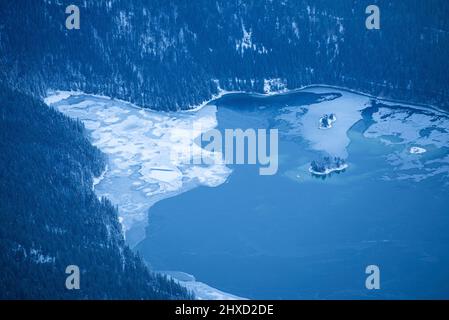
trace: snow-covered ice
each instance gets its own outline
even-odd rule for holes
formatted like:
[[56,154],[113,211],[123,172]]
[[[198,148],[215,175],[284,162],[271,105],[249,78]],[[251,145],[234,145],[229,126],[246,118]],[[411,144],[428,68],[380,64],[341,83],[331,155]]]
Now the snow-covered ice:
[[395,147],[393,152],[387,155],[387,161],[396,168],[395,175],[386,177],[389,179],[410,179],[416,181],[420,181],[441,174],[449,178],[449,158],[445,155],[449,150],[449,116],[445,113],[436,110],[410,105],[391,105],[380,101],[384,106],[379,108],[372,116],[374,123],[365,131],[364,135],[366,138],[377,139],[387,146]]
[[[221,160],[221,156],[202,149],[194,141],[200,134],[216,127],[216,107],[205,103],[194,110],[174,113],[158,112],[139,108],[123,101],[111,100],[106,97],[87,95],[77,92],[55,91],[45,99],[46,103],[71,117],[81,119],[89,133],[92,143],[108,156],[108,163],[103,173],[93,179],[93,187],[99,197],[106,196],[119,207],[119,220],[125,232],[135,228],[131,245],[135,244],[145,236],[144,232],[147,221],[148,209],[156,202],[200,185],[215,187],[225,182],[231,171]],[[198,299],[217,299],[234,300],[242,298],[221,291],[196,280],[193,276],[177,281],[193,292]],[[208,156],[215,161],[207,161],[212,165],[194,164],[196,159],[203,159]]]
[[79,94],[81,94],[80,92],[70,91],[50,91],[49,90],[48,95],[44,100],[44,104],[45,103],[48,105],[54,104],[62,100],[64,100],[72,96]]
[[[47,97],[44,102],[71,117],[81,119],[90,134],[92,143],[108,156],[107,170],[92,182],[97,196],[106,196],[119,207],[119,219],[126,233],[133,230],[133,237],[127,239],[132,246],[145,237],[148,209],[156,202],[186,191],[199,185],[214,187],[221,185],[226,181],[232,171],[222,162],[220,154],[206,152],[195,142],[200,134],[217,126],[216,106],[204,103],[193,111],[175,112],[158,112],[140,108],[122,101],[75,92],[56,91]],[[384,145],[392,148],[392,152],[385,155],[386,163],[394,167],[393,174],[384,179],[408,179],[419,181],[441,174],[449,177],[449,116],[437,110],[392,104],[378,100],[383,106],[371,115],[373,122],[363,133],[365,138],[378,140]],[[300,91],[328,95],[321,101],[305,106],[287,106],[282,108],[275,119],[288,125],[287,135],[302,138],[308,142],[311,149],[330,156],[345,159],[349,156],[347,148],[350,142],[348,132],[352,126],[362,119],[362,111],[371,105],[371,97],[329,87],[312,87]],[[199,299],[235,299],[239,298],[210,287],[192,278],[185,277],[176,279],[195,293]],[[334,114],[338,120],[326,130],[320,129],[320,118],[326,114]],[[206,157],[214,160],[212,165],[198,165],[195,160]]]
[[413,154],[422,154],[426,152],[426,149],[419,147],[413,146],[415,147],[411,147],[410,149],[410,153]]
[[[207,105],[194,112],[160,112],[143,109],[124,102],[101,97],[68,92],[56,92],[44,100],[68,116],[82,120],[90,134],[92,144],[108,155],[107,169],[100,178],[94,179],[95,192],[100,196],[106,196],[119,207],[119,213],[125,232],[133,228],[133,238],[128,240],[132,246],[144,238],[148,209],[156,202],[199,185],[215,187],[225,182],[231,171],[223,162],[218,161],[221,157],[204,150],[195,143],[195,139],[203,132],[214,128],[217,124],[215,106]],[[205,155],[214,160],[211,165],[195,164],[194,158],[204,159]]]
[[[362,119],[361,111],[367,106],[370,100],[368,97],[345,91],[322,87],[314,87],[300,91],[321,94],[337,93],[342,95],[340,97],[334,96],[314,104],[306,106],[290,106],[282,108],[282,114],[276,117],[276,120],[285,121],[289,126],[289,130],[288,134],[294,136],[300,136],[309,142],[310,146],[313,150],[324,152],[331,156],[337,156],[343,158],[347,158],[348,154],[346,149],[350,142],[347,132],[356,122]],[[324,114],[334,114],[339,120],[333,123],[332,127],[327,130],[320,129],[320,120]]]
[[221,291],[206,284],[202,282],[197,281],[194,276],[183,272],[173,271],[162,272],[182,285],[195,294],[196,299],[201,300],[247,300],[244,298],[240,297]]
[[[304,89],[299,91],[328,95],[323,101],[305,106],[287,106],[281,109],[281,114],[277,116],[276,120],[286,123],[288,127],[287,135],[294,137],[299,136],[307,141],[311,149],[344,159],[348,157],[347,147],[350,142],[348,132],[352,126],[362,119],[362,111],[371,105],[371,100],[376,100],[382,105],[372,116],[373,123],[367,128],[363,134],[365,138],[378,140],[387,146],[395,146],[394,150],[385,156],[386,162],[395,167],[394,176],[383,177],[387,179],[410,179],[418,181],[441,174],[449,176],[449,158],[445,156],[449,150],[449,118],[448,114],[437,109],[429,107],[410,105],[383,100],[332,87],[319,86]],[[332,123],[331,127],[326,130],[321,130],[319,125],[322,114],[335,114],[338,121]],[[335,96],[329,95],[333,93],[337,94]]]

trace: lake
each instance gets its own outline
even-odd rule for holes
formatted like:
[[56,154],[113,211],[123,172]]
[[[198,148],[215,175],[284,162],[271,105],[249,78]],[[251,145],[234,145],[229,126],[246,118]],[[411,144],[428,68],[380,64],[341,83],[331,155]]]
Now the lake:
[[[449,115],[435,108],[390,102],[332,87],[312,87],[307,89],[272,95],[232,93],[210,102],[196,111],[164,112],[141,109],[126,102],[76,93],[58,92],[48,98],[47,103],[68,115],[83,121],[93,144],[108,156],[107,170],[93,185],[98,196],[106,196],[117,206],[127,242],[144,257],[152,269],[171,275],[193,290],[199,298],[234,298],[214,288],[248,299],[362,299],[449,298]],[[204,165],[188,163],[203,150],[197,136],[215,128],[222,132],[228,129],[277,129],[279,133],[279,166],[275,175],[260,175],[258,165],[227,165],[221,162]],[[320,161],[326,157],[343,158],[348,167],[343,171],[321,176],[310,174],[311,161]],[[380,290],[369,290],[365,287],[366,267],[377,265],[380,271]],[[332,114],[332,126],[323,129],[321,119]]]
[[[150,210],[147,237],[137,248],[155,270],[181,270],[212,286],[239,296],[255,299],[449,298],[449,269],[448,152],[447,117],[437,112],[378,102],[373,106],[369,98],[348,93],[327,89],[272,96],[241,94],[228,95],[211,103],[217,106],[217,120],[220,131],[230,128],[276,128],[280,130],[278,174],[271,176],[260,176],[256,165],[233,165],[231,174],[225,183],[214,188],[200,187],[157,203]],[[349,167],[346,171],[323,178],[313,177],[308,171],[310,162],[328,154],[346,157]],[[381,290],[372,291],[365,289],[365,267],[373,264],[379,266],[381,273]],[[324,132],[314,132],[321,113],[333,111],[338,115],[334,127]],[[425,155],[410,154],[409,149],[414,145],[427,147]],[[433,128],[440,134],[438,143],[425,135],[426,129]],[[416,122],[406,123],[412,117],[416,117]]]

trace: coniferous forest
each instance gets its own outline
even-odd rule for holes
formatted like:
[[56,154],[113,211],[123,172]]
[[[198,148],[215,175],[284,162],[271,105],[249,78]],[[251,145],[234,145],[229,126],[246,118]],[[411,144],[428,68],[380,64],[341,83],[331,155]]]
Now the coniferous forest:
[[[94,1],[38,0],[0,1],[0,78],[9,85],[39,97],[44,96],[47,89],[76,90],[120,98],[146,107],[175,110],[198,104],[217,92],[217,84],[221,89],[263,92],[264,79],[278,79],[290,89],[312,84],[323,84],[343,86],[383,97],[448,106],[449,89],[446,80],[449,69],[449,39],[447,15],[449,4],[446,0],[434,0],[431,5],[422,0],[396,1],[391,0],[361,1],[298,0],[282,1],[260,0],[207,0],[187,1],[165,0],[104,0]],[[381,29],[374,31],[365,28],[365,9],[370,3],[381,7]],[[80,30],[67,30],[65,26],[65,9],[70,3],[80,7]]]
[[[161,276],[151,273],[140,258],[129,249],[125,243],[117,217],[117,209],[106,199],[98,199],[92,189],[92,177],[100,174],[104,166],[103,156],[87,139],[81,122],[72,120],[32,97],[1,86],[0,91],[0,218],[0,299],[187,299],[192,297],[185,289]],[[80,269],[80,290],[67,290],[65,284],[67,275],[65,271],[68,265],[77,265]]]

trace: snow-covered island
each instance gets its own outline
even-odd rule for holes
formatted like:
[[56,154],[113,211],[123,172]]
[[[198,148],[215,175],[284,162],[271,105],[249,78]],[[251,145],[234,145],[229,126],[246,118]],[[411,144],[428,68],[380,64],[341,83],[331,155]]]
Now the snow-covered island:
[[423,148],[414,146],[415,147],[411,147],[409,152],[412,154],[422,154],[427,152],[427,150]]
[[320,161],[315,161],[317,160],[312,161],[309,170],[313,175],[323,176],[328,175],[333,172],[339,172],[344,171],[347,167],[348,169],[348,165],[345,161],[345,160],[339,157],[325,157]]
[[327,129],[332,128],[332,124],[337,120],[336,115],[333,113],[329,114],[326,114],[321,117],[319,123],[319,128],[322,129]]

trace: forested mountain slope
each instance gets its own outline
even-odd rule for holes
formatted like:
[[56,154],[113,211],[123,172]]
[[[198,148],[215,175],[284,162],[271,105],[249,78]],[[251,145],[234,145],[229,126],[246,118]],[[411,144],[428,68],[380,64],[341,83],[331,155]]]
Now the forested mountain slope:
[[[104,166],[102,154],[86,140],[83,124],[70,119],[33,98],[0,86],[0,280],[0,299],[165,299],[192,298],[185,289],[176,284],[150,272],[139,257],[134,254],[125,244],[117,216],[117,211],[107,199],[98,200],[92,189],[92,175],[99,175]],[[80,270],[80,290],[68,290],[65,285],[68,265],[77,265]]]
[[[0,10],[0,77],[13,86],[39,96],[44,95],[47,89],[73,89],[119,97],[144,106],[162,109],[177,109],[196,104],[210,97],[217,89],[217,83],[224,89],[263,91],[265,79],[279,78],[281,83],[291,88],[318,83],[344,86],[382,96],[448,106],[449,38],[449,3],[445,0],[433,0],[431,4],[422,0],[397,1],[389,0],[366,1],[346,0],[340,1],[318,0],[207,0],[187,1],[165,0],[101,0],[97,1],[33,0],[1,1]],[[65,8],[70,4],[78,5],[81,12],[81,30],[67,30],[65,26]],[[365,26],[366,6],[377,3],[381,11],[381,30],[367,30]]]

